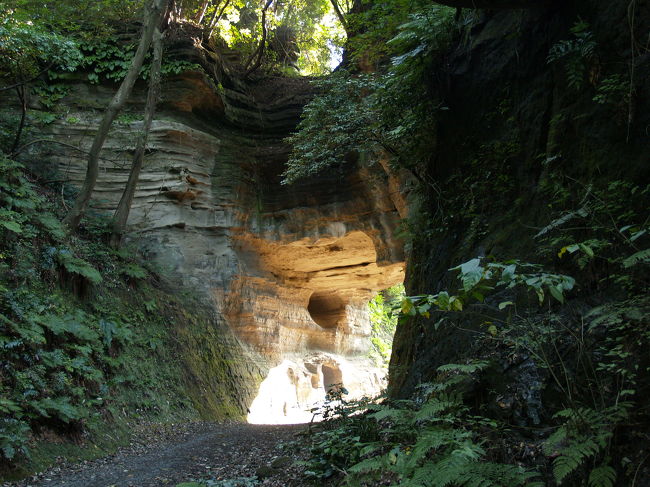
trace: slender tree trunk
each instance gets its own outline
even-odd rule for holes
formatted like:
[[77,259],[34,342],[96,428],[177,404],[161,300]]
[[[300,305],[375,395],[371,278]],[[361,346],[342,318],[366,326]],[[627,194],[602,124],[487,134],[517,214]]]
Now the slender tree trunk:
[[15,87],[20,104],[21,108],[21,116],[14,141],[11,151],[12,154],[16,152],[19,146],[26,119],[27,107],[27,94],[26,89],[24,83]]
[[72,232],[76,230],[89,203],[99,172],[99,156],[112,123],[125,104],[136,81],[145,58],[150,46],[154,30],[160,23],[166,0],[147,0],[145,6],[144,27],[138,47],[126,76],[107,108],[94,139],[89,154],[86,176],[82,187],[72,208],[63,221]]
[[195,19],[198,24],[201,24],[209,6],[211,4],[211,0],[204,0],[203,5],[200,9],[199,14]]
[[[264,52],[267,36],[266,20],[266,16],[268,9],[272,4],[273,0],[268,0],[263,9],[262,14],[262,38],[258,47],[246,64],[245,67],[246,71],[245,76],[247,76],[257,69],[258,69],[261,64]],[[256,60],[254,64],[252,64],[254,59]]]
[[143,163],[147,142],[160,92],[162,55],[162,34],[157,27],[153,35],[153,61],[151,66],[149,86],[145,109],[145,114],[142,132],[137,144],[127,184],[113,217],[110,244],[115,248],[119,248],[126,226],[139,177]]
[[219,4],[215,5],[215,10],[213,15],[209,23],[210,30],[209,32],[208,39],[211,37],[217,24],[221,18],[224,13],[226,8],[228,7],[232,0],[226,0],[218,14],[217,13],[217,8]]
[[337,17],[346,33],[347,33],[348,29],[347,22],[341,9],[337,1],[338,0],[330,0],[332,6],[335,12]]

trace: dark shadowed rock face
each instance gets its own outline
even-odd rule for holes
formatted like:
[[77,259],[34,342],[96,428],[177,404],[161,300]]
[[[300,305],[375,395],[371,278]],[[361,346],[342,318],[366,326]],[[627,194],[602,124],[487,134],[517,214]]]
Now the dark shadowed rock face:
[[[303,106],[312,95],[308,80],[271,77],[245,82],[230,73],[227,61],[218,52],[198,53],[180,39],[170,50],[201,63],[213,76],[194,70],[164,80],[162,99],[150,134],[148,149],[129,220],[129,241],[136,244],[147,258],[159,264],[184,287],[204,294],[217,310],[219,326],[228,327],[239,339],[242,352],[257,354],[260,369],[267,370],[290,356],[301,373],[314,388],[324,391],[322,366],[311,372],[304,367],[304,358],[316,353],[318,364],[365,357],[369,347],[370,328],[365,304],[373,294],[403,280],[403,245],[392,236],[400,217],[384,181],[388,178],[380,167],[372,178],[367,178],[369,168],[353,169],[344,175],[332,174],[287,187],[279,184],[289,150],[283,140],[296,127]],[[94,109],[106,105],[115,87],[94,85],[72,81],[66,102],[71,117],[43,129],[68,146],[40,144],[32,149],[45,164],[58,166],[58,171],[74,184],[80,184],[86,170],[83,152],[72,150],[70,145],[87,150],[102,113]],[[131,99],[127,114],[117,120],[102,154],[101,173],[94,194],[93,209],[112,211],[119,199],[127,178],[147,86],[139,85]],[[369,367],[364,358],[357,366]]]
[[[456,206],[445,207],[444,223],[432,218],[434,228],[438,221],[444,231],[432,231],[430,239],[416,239],[407,270],[408,292],[412,294],[435,293],[443,289],[456,290],[459,285],[447,270],[478,256],[492,256],[504,260],[512,258],[541,263],[535,234],[553,219],[547,190],[556,172],[576,180],[575,191],[584,191],[577,181],[599,182],[624,179],[644,186],[650,179],[648,172],[647,128],[650,121],[650,72],[647,52],[639,57],[630,57],[629,1],[568,2],[537,9],[480,13],[482,18],[464,33],[462,42],[457,43],[441,65],[434,66],[431,77],[440,81],[438,89],[448,109],[440,120],[436,136],[438,146],[428,169],[430,177],[445,191],[443,198],[453,199]],[[433,380],[438,366],[480,356],[476,338],[481,323],[469,313],[446,315],[446,325],[434,326],[443,316],[436,314],[430,320],[414,319],[397,328],[389,377],[393,396],[410,396],[421,382]],[[548,64],[549,49],[559,41],[573,38],[570,29],[580,19],[587,22],[597,44],[598,59],[590,61],[589,79],[581,90],[569,89],[563,63]],[[628,110],[628,104],[606,106],[593,101],[598,79],[629,65],[635,66],[633,111]],[[531,359],[512,365],[505,359],[501,377],[491,385],[496,388],[513,381],[519,387],[540,392],[540,378],[531,372]],[[650,20],[647,9],[635,13],[634,32],[649,32]],[[422,208],[435,216],[441,202],[432,193]],[[539,413],[538,397],[531,401],[527,420],[534,424]],[[475,312],[498,315],[497,301]]]

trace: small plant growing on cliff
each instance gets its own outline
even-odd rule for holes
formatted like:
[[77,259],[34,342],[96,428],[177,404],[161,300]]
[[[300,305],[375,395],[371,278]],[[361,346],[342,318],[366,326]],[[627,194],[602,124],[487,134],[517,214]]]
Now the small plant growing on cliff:
[[380,293],[376,296],[368,303],[368,307],[370,315],[371,331],[371,341],[372,347],[370,351],[370,355],[379,366],[387,367],[391,352],[393,338],[397,326],[399,311],[399,306],[405,294],[404,288],[403,284],[399,284]]
[[559,41],[550,48],[547,60],[549,64],[557,62],[561,60],[564,62],[565,71],[567,78],[568,86],[576,90],[580,90],[583,86],[590,66],[595,57],[595,52],[597,45],[588,23],[581,20],[574,24],[570,31],[573,35],[572,39]]

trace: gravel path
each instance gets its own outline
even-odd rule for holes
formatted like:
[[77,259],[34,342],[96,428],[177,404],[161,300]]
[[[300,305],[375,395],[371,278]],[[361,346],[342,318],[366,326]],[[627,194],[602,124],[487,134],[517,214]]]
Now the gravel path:
[[303,425],[278,426],[269,425],[195,423],[187,425],[178,425],[171,434],[167,433],[161,442],[154,440],[158,435],[149,434],[145,441],[136,440],[113,455],[79,464],[58,466],[31,478],[19,482],[5,483],[4,487],[141,487],[174,486],[178,483],[202,479],[214,479],[221,480],[256,476],[263,478],[259,485],[277,487],[306,486],[301,474],[302,468],[293,463],[303,458],[303,450],[290,445],[307,426]]

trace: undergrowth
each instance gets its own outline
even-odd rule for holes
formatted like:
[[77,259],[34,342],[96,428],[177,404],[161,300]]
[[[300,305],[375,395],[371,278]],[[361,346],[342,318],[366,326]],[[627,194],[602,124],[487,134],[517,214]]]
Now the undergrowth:
[[[186,361],[187,339],[199,340],[209,316],[203,315],[200,306],[187,306],[187,298],[176,293],[154,268],[138,260],[133,249],[115,251],[103,243],[108,229],[107,221],[100,216],[87,220],[79,236],[70,237],[59,222],[63,208],[59,207],[58,198],[34,184],[21,164],[2,155],[0,161],[0,341],[2,372],[0,382],[0,476],[17,477],[45,467],[64,452],[67,458],[86,458],[114,448],[128,438],[129,425],[143,421],[173,421],[199,419],[184,379],[193,380]],[[183,336],[177,336],[174,330],[183,323]],[[219,357],[211,357],[216,368]],[[89,441],[95,448],[87,448]]]
[[473,413],[464,403],[464,392],[487,366],[487,361],[467,364],[451,364],[438,368],[438,381],[431,383],[421,384],[417,396],[409,400],[352,403],[337,407],[343,418],[325,425],[325,430],[312,436],[312,457],[306,464],[306,474],[315,479],[339,478],[344,485],[355,486],[375,485],[432,486],[541,486],[537,474],[518,466],[500,462],[489,443],[506,432],[503,424]]
[[650,369],[647,351],[650,346],[648,283],[648,249],[647,188],[615,180],[602,189],[590,186],[565,196],[564,209],[572,198],[580,196],[576,210],[565,210],[537,233],[540,255],[552,268],[570,272],[577,277],[546,271],[546,266],[513,260],[499,262],[492,256],[473,259],[449,270],[457,276],[458,290],[402,298],[401,320],[426,318],[425,324],[442,333],[446,328],[456,335],[472,334],[463,362],[438,366],[431,382],[421,384],[413,398],[354,403],[336,402],[327,406],[338,419],[324,423],[322,431],[312,436],[312,457],[307,463],[307,473],[318,482],[328,479],[350,486],[390,485],[401,486],[466,486],[555,485],[595,487],[636,484],[645,460],[650,412],[647,379]]

